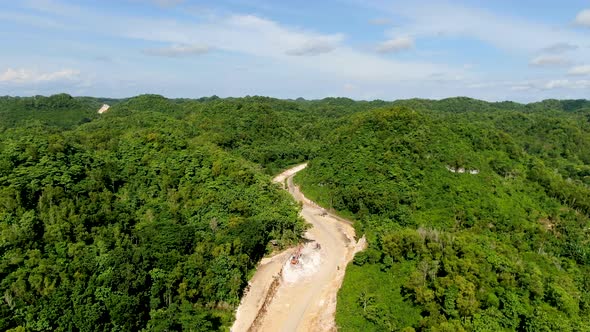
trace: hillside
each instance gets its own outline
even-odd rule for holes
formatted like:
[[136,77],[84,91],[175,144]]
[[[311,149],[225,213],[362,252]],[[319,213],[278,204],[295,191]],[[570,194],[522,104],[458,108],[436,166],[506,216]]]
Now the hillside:
[[4,295],[0,310],[0,331],[21,326],[33,331],[62,330],[102,331],[107,330],[176,330],[193,328],[202,331],[219,330],[233,321],[233,308],[238,303],[250,273],[273,241],[280,247],[296,241],[304,228],[297,214],[298,206],[253,164],[197,137],[200,133],[194,126],[167,114],[148,110],[134,111],[122,106],[70,131],[41,125],[11,128],[4,132],[0,141],[0,292]]
[[339,298],[337,320],[343,331],[376,331],[406,329],[427,330],[492,330],[569,331],[589,329],[590,315],[589,279],[590,273],[589,226],[590,202],[589,161],[590,128],[587,110],[569,114],[564,110],[530,111],[528,106],[508,111],[480,101],[462,104],[460,99],[441,107],[441,102],[429,102],[413,111],[410,106],[381,109],[352,116],[349,122],[333,132],[325,149],[313,160],[299,178],[303,191],[323,204],[357,220],[357,233],[367,233],[370,248],[355,258],[355,264],[349,268]]
[[[268,97],[173,99],[151,94],[120,100],[59,95],[48,97],[0,97],[0,270],[0,331],[21,327],[32,331],[63,330],[173,330],[226,331],[234,319],[234,311],[259,260],[266,254],[299,242],[306,227],[298,215],[299,207],[290,196],[271,183],[271,176],[291,165],[308,161],[308,168],[295,177],[305,195],[329,209],[355,220],[356,234],[366,234],[369,246],[349,265],[338,299],[336,320],[342,331],[449,331],[472,330],[584,331],[590,320],[590,112],[588,100],[549,100],[533,104],[493,103],[461,97],[441,100],[355,101],[344,98],[281,100]],[[103,115],[96,114],[103,102],[113,106]]]

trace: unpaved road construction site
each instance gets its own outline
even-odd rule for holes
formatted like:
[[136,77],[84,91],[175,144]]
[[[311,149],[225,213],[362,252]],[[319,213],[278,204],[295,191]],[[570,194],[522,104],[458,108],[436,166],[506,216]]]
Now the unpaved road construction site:
[[287,183],[286,188],[298,202],[302,202],[301,216],[313,226],[305,234],[305,243],[298,247],[287,250],[268,258],[263,259],[250,282],[249,290],[243,298],[236,314],[236,321],[230,331],[236,332],[249,331],[336,331],[334,317],[336,306],[337,293],[343,281],[346,266],[358,251],[364,249],[365,243],[364,238],[356,241],[353,227],[348,222],[330,214],[305,197],[293,183],[293,176],[306,167],[306,163],[285,171],[273,180],[278,183]]

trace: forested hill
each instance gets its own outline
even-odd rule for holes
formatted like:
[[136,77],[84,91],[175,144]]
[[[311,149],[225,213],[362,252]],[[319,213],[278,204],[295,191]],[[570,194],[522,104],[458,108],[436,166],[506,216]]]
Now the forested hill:
[[[337,322],[342,331],[430,330],[435,331],[483,330],[584,331],[590,320],[590,219],[590,102],[583,100],[549,100],[533,104],[492,103],[461,97],[436,101],[419,99],[361,102],[343,98],[280,100],[267,97],[172,99],[150,94],[122,100],[75,97],[63,94],[49,97],[0,97],[0,330],[62,331],[167,330],[227,331],[249,276],[262,255],[298,241],[305,227],[297,215],[299,207],[269,179],[271,175],[288,166],[308,160],[310,166],[296,178],[308,196],[354,220],[359,233],[367,233],[369,248],[349,267],[339,296]],[[96,114],[103,102],[112,106],[106,114]]]
[[28,124],[40,124],[64,128],[71,128],[85,122],[92,121],[97,115],[97,111],[103,103],[113,104],[120,101],[113,99],[80,97],[76,98],[66,94],[59,94],[48,97],[41,96],[29,97],[0,97],[0,130],[7,127],[24,126]]
[[[493,331],[510,330],[533,331],[586,331],[590,326],[590,109],[546,109],[540,103],[515,110],[495,109],[491,103],[482,111],[468,105],[486,104],[480,101],[464,100],[467,104],[453,109],[459,99],[453,101],[402,102],[407,106],[382,109],[353,115],[347,124],[334,131],[327,140],[329,148],[322,150],[298,179],[307,195],[357,220],[358,234],[367,233],[370,248],[355,258],[355,264],[349,268],[338,301],[337,322],[343,331],[428,330],[437,331]],[[423,111],[411,109],[413,102]]]
[[35,120],[3,131],[0,143],[0,291],[0,331],[20,327],[33,331],[135,331],[143,329],[159,331],[189,329],[201,331],[222,330],[231,324],[233,313],[253,268],[274,241],[279,248],[298,240],[305,227],[297,215],[298,207],[287,194],[271,183],[260,167],[207,141],[196,124],[187,122],[174,103],[162,99],[151,107],[141,100],[155,101],[153,97],[142,97],[122,104],[100,117],[70,130],[44,125]]

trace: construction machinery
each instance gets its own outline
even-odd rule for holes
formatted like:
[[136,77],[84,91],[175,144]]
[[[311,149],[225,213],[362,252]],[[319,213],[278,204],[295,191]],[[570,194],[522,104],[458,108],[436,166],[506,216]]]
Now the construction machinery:
[[291,265],[297,265],[301,256],[302,252],[302,245],[299,245],[296,250],[294,254],[291,257]]

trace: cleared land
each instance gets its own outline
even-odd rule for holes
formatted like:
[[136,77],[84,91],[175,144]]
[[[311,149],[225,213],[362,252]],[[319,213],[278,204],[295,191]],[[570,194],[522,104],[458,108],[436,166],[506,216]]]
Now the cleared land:
[[331,331],[336,329],[334,318],[337,294],[342,282],[347,264],[351,261],[355,253],[364,248],[364,238],[356,242],[354,230],[349,223],[327,213],[320,207],[306,198],[293,183],[292,177],[306,167],[305,163],[285,171],[275,178],[275,182],[282,183],[287,182],[287,188],[296,200],[303,203],[301,214],[312,226],[305,235],[306,243],[302,249],[302,255],[299,264],[293,266],[290,262],[291,255],[295,252],[295,248],[283,252],[262,261],[250,284],[250,289],[242,301],[236,315],[236,322],[232,328],[233,332],[244,331]]

